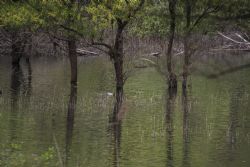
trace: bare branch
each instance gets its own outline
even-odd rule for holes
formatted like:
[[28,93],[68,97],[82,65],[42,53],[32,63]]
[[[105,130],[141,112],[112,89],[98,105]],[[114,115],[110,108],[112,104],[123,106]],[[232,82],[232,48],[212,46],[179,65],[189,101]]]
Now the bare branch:
[[239,34],[237,33],[235,33],[236,35],[237,36],[246,43],[250,43],[249,41],[248,41]]
[[189,31],[190,33],[195,27],[196,26],[202,21],[203,17],[204,18],[208,15],[212,13],[213,13],[217,12],[220,8],[220,5],[219,5],[215,7],[209,7],[211,6],[206,7],[203,11],[198,17],[193,24]]
[[235,43],[239,44],[243,44],[250,45],[250,42],[243,42],[237,41],[229,37],[218,31],[218,34],[227,39]]

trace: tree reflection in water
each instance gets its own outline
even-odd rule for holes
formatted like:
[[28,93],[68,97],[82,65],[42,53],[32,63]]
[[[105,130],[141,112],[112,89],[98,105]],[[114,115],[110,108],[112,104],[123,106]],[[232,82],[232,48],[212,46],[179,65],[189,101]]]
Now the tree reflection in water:
[[173,161],[174,161],[174,157],[173,155],[174,149],[173,145],[174,137],[173,133],[174,133],[173,116],[174,108],[176,97],[176,92],[174,91],[169,90],[167,91],[166,100],[166,115],[165,119],[166,123],[166,133],[167,157],[167,167],[172,167],[174,166]]
[[20,94],[20,90],[24,79],[23,74],[23,72],[19,64],[15,65],[13,65],[12,68],[11,81],[10,85],[11,101],[11,114],[9,123],[10,131],[10,143],[12,143],[16,138],[17,140],[17,134],[16,132],[18,125],[17,119],[18,115],[18,111],[17,113],[18,107],[18,101]]
[[190,103],[190,98],[189,100],[190,95],[188,95],[188,93],[187,89],[183,89],[182,96],[183,115],[183,167],[190,167],[189,152],[190,152],[189,145],[190,141],[189,130],[189,121]]
[[113,166],[116,167],[120,166],[120,152],[122,129],[122,119],[121,115],[124,111],[123,110],[123,94],[117,93],[115,95],[120,97],[116,97],[115,100],[113,111],[111,115],[110,116],[110,129],[112,136],[113,154]]
[[22,69],[20,65],[18,63],[17,65],[13,65],[12,68],[11,81],[10,90],[11,94],[11,98],[12,106],[11,104],[12,110],[16,110],[16,107],[19,95],[20,95],[20,90],[22,85],[24,81],[24,78]]
[[65,155],[65,167],[67,167],[68,166],[69,160],[71,156],[72,139],[73,135],[74,125],[74,118],[76,109],[77,97],[77,85],[73,84],[71,84],[71,89],[69,101],[68,106],[67,118],[66,131],[66,138]]
[[239,86],[233,89],[232,92],[230,104],[229,120],[228,127],[228,135],[229,153],[229,158],[228,156],[229,161],[232,161],[234,158],[235,153],[237,144],[237,130],[239,127],[239,111],[241,111],[241,103],[242,97],[243,97],[245,92],[245,88],[244,85],[239,85]]

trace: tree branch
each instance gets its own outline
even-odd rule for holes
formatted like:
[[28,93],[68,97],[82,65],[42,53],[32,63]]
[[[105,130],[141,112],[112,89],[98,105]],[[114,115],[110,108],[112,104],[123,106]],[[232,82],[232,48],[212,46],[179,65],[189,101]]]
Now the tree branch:
[[190,33],[195,27],[196,26],[200,23],[202,19],[206,17],[208,15],[212,13],[214,13],[218,11],[221,6],[219,5],[215,7],[209,7],[211,6],[206,7],[203,11],[198,17],[193,24],[189,31]]

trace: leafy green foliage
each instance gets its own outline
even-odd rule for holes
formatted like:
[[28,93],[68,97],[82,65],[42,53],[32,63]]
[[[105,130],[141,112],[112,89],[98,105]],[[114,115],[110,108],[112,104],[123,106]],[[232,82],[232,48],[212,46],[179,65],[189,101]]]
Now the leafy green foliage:
[[130,26],[130,32],[139,36],[156,36],[160,37],[165,36],[168,32],[169,27],[168,24],[169,20],[168,19],[168,12],[167,3],[165,2],[161,2],[157,3],[147,3],[144,8],[139,14],[139,15],[136,20],[135,20],[133,25]]
[[[203,33],[209,31],[213,31],[220,26],[224,27],[228,25],[228,22],[235,23],[240,27],[248,27],[249,23],[250,11],[250,2],[246,0],[234,0],[230,1],[212,0],[189,0],[191,7],[191,12],[190,23],[191,21],[190,29],[192,29],[192,32],[199,32]],[[168,1],[167,0],[163,1],[148,1],[145,6],[144,10],[140,14],[133,27],[131,25],[130,31],[134,34],[141,36],[165,36],[168,34],[169,20],[169,16]],[[186,30],[186,0],[177,1],[176,22],[176,26],[177,34],[182,35]],[[226,22],[220,22],[222,21],[228,21]]]
[[0,10],[0,27],[9,28],[7,29],[12,29],[16,30],[29,27],[32,27],[32,29],[35,29],[44,24],[44,21],[41,19],[40,18],[39,14],[32,8],[28,5],[24,3],[22,3],[2,2]]
[[66,32],[74,35],[77,33],[78,35],[82,34],[86,35],[91,34],[91,30],[89,27],[89,25],[87,17],[86,18],[85,4],[75,3],[68,1],[52,0],[54,1],[44,0],[43,1],[37,0],[30,0],[29,3],[39,14],[40,18],[46,23],[46,27],[51,30],[52,29],[53,31],[61,29],[62,30],[67,30],[63,32]]
[[92,23],[93,23],[94,29],[96,32],[101,31],[105,29],[113,27],[114,24],[117,19],[125,21],[130,21],[135,18],[135,14],[139,11],[137,9],[139,5],[140,7],[141,0],[130,0],[126,1],[122,0],[115,0],[117,1],[107,0],[100,1],[96,0],[98,1],[92,1],[88,7],[87,8],[87,12],[90,14]]

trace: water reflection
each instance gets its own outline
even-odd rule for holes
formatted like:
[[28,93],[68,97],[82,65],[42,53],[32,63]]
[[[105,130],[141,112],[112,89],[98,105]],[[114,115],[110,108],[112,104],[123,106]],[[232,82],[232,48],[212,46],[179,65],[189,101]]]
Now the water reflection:
[[67,119],[66,126],[66,138],[65,155],[65,167],[67,167],[71,156],[72,138],[73,137],[74,123],[74,119],[76,107],[77,99],[77,85],[73,84],[71,84],[71,88],[70,97],[68,105]]
[[21,92],[29,99],[31,95],[32,87],[32,69],[30,61],[26,61],[25,67],[26,65],[27,69],[27,77],[25,77],[22,67],[18,64],[12,65],[11,81],[10,86],[11,97],[12,107],[13,110],[16,110],[16,106]]
[[183,166],[187,167],[191,166],[189,160],[190,162],[189,154],[190,150],[189,145],[190,141],[189,132],[189,117],[190,107],[189,101],[190,103],[188,96],[189,98],[188,94],[187,89],[183,89],[182,96],[183,115]]
[[174,148],[173,144],[174,140],[174,127],[173,118],[175,102],[176,98],[176,94],[171,91],[169,91],[167,92],[166,101],[166,131],[167,135],[166,135],[167,155],[167,167],[173,167],[174,165],[174,155],[173,157]]
[[[9,121],[9,144],[15,143],[15,142],[18,138],[17,129],[19,128],[18,121],[18,115],[17,108],[20,91],[24,79],[23,75],[23,72],[19,64],[12,66],[11,80],[10,84],[11,100],[11,109]],[[11,148],[11,154],[15,152],[13,151],[16,149]]]
[[[108,133],[106,128],[108,121],[107,114],[110,107],[111,97],[96,106],[96,97],[104,91],[107,87],[106,83],[97,84],[92,87],[93,83],[103,77],[103,73],[96,75],[92,67],[81,70],[81,75],[94,77],[94,79],[85,76],[78,86],[67,90],[66,94],[70,96],[66,103],[66,112],[64,107],[65,101],[65,82],[65,76],[64,64],[59,61],[54,64],[38,63],[28,72],[24,62],[19,66],[13,68],[10,79],[8,75],[7,67],[1,72],[2,86],[8,85],[11,94],[0,98],[8,102],[10,95],[14,104],[18,104],[16,109],[8,103],[0,102],[1,142],[5,147],[0,153],[8,153],[2,160],[9,159],[6,166],[16,162],[13,157],[19,157],[17,153],[23,154],[20,159],[30,165],[44,160],[38,158],[49,150],[49,148],[53,148],[53,159],[39,166],[82,166],[119,166],[140,164],[162,166],[241,166],[248,166],[247,156],[249,152],[249,104],[249,78],[245,77],[248,71],[237,75],[214,80],[209,80],[203,77],[194,76],[192,91],[183,92],[179,91],[177,95],[167,92],[165,103],[167,103],[164,113],[164,135],[155,136],[151,137],[152,124],[155,132],[162,133],[162,110],[163,104],[161,100],[164,82],[155,82],[159,78],[151,78],[152,82],[148,82],[148,76],[155,77],[155,72],[150,69],[139,71],[137,76],[130,80],[126,89],[128,100],[126,101],[132,112],[127,113],[126,120],[121,117],[123,105],[115,103],[112,108]],[[24,94],[25,85],[33,90],[30,107],[27,111],[23,103],[28,99]],[[23,145],[22,148],[11,150],[10,143]],[[83,105],[82,112],[76,112],[76,103]],[[52,93],[51,86],[57,96],[47,96]],[[36,83],[35,89],[31,88],[32,83]],[[61,65],[57,68],[51,68],[57,64]],[[51,116],[54,120],[51,125]],[[44,69],[50,70],[40,70],[45,65]],[[91,93],[85,93],[90,89]],[[12,107],[13,112],[9,112]],[[94,63],[89,62],[90,66]],[[107,103],[104,107],[103,103]]]
[[110,128],[112,135],[113,154],[113,158],[112,163],[113,166],[116,167],[120,166],[120,149],[121,144],[122,126],[122,117],[121,115],[123,111],[122,105],[123,107],[123,95],[122,95],[118,93],[115,95],[120,97],[116,97],[115,103],[114,104],[114,108],[112,113],[110,117]]
[[24,80],[23,72],[20,65],[19,64],[12,66],[11,82],[10,88],[11,94],[12,110],[16,110],[16,106],[17,104],[18,98],[20,94],[21,85],[23,84]]
[[230,150],[234,150],[236,146],[237,138],[237,131],[239,116],[240,104],[241,106],[240,101],[242,98],[244,94],[244,86],[242,85],[238,86],[240,87],[235,88],[232,92],[230,106],[229,120],[228,135],[228,141],[230,146]]
[[25,90],[25,95],[29,97],[30,97],[32,89],[32,69],[31,64],[29,59],[26,59],[27,73],[27,80]]

